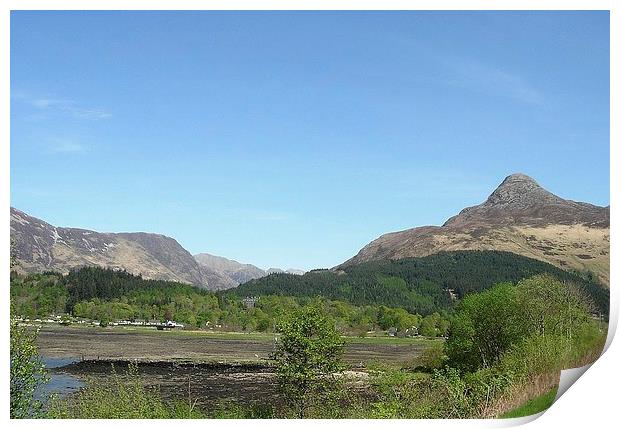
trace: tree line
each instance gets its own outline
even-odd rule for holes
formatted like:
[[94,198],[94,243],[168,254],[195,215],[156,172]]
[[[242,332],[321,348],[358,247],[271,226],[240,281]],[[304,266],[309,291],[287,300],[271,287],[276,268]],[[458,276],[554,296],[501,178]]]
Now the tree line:
[[595,310],[607,315],[609,311],[609,290],[600,284],[590,275],[568,272],[547,263],[508,252],[498,251],[453,251],[442,252],[424,257],[376,261],[343,267],[338,270],[313,270],[301,276],[279,273],[252,280],[226,292],[231,295],[323,296],[330,299],[347,301],[357,305],[379,304],[394,307],[401,307],[411,312],[426,315],[451,309],[468,294],[483,291],[498,283],[506,282],[515,283],[538,274],[550,274],[558,280],[575,284],[592,300]]
[[105,324],[117,320],[174,320],[191,327],[241,331],[273,332],[277,320],[290,313],[313,302],[321,302],[330,316],[335,320],[341,333],[352,335],[363,335],[369,331],[393,329],[395,335],[422,335],[432,337],[446,335],[449,324],[448,313],[436,312],[424,316],[410,312],[403,308],[380,305],[355,305],[345,301],[325,299],[320,297],[297,297],[273,295],[260,296],[255,305],[247,306],[244,302],[245,296],[213,292],[180,283],[145,279],[125,272],[96,267],[85,267],[63,275],[51,272],[24,276],[13,275],[11,281],[11,297],[14,315],[31,318],[68,314],[75,317],[101,321]]

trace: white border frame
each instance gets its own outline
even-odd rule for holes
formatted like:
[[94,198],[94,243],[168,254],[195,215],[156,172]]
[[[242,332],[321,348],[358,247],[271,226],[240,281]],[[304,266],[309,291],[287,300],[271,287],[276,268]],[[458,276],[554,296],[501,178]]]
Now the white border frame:
[[[5,0],[0,5],[0,132],[2,136],[0,147],[0,194],[5,208],[1,216],[3,227],[1,231],[0,261],[9,261],[10,223],[9,215],[10,197],[10,115],[10,10],[19,10],[254,10],[282,9],[287,10],[553,10],[610,10],[610,118],[620,118],[618,106],[618,78],[620,71],[618,64],[618,48],[620,20],[618,2],[609,0],[516,0],[476,0],[472,1],[454,0],[419,1],[385,0],[380,2],[341,0],[323,0],[290,2],[279,0],[252,1],[234,0],[225,1],[221,0],[202,1],[198,0],[91,0],[84,2],[69,0]],[[617,405],[614,391],[619,384],[618,368],[619,356],[618,346],[611,343],[617,326],[619,301],[614,284],[611,288],[610,334],[606,346],[606,352],[588,371],[588,375],[581,379],[571,388],[542,416],[530,423],[531,427],[546,427],[550,425],[565,427],[605,427],[607,422],[617,421]],[[504,427],[522,423],[531,419],[495,420],[389,420],[383,421],[369,420],[299,421],[291,422],[279,420],[254,421],[222,420],[172,422],[168,421],[110,421],[100,420],[78,421],[9,421],[8,368],[6,363],[1,370],[0,386],[5,389],[0,406],[0,413],[11,426],[25,428],[62,426],[80,428],[85,424],[96,428],[118,427],[125,425],[153,428],[167,428],[181,424],[187,427],[202,428],[206,425],[228,428],[249,425],[256,427],[284,427],[291,424],[301,427],[311,427],[316,424],[362,428],[370,428],[378,425],[388,425],[392,428],[429,427]],[[617,122],[610,121],[611,237],[618,237],[619,225],[615,208],[620,202],[617,189],[620,182],[618,136]],[[611,240],[611,262],[610,283],[614,283],[618,273],[618,263],[613,259],[619,254],[617,242]],[[9,266],[4,262],[0,267],[3,280],[4,294],[8,293]],[[8,363],[9,344],[8,329],[3,329],[2,334],[6,362]],[[5,300],[1,306],[2,320],[7,321],[9,316],[9,301]]]

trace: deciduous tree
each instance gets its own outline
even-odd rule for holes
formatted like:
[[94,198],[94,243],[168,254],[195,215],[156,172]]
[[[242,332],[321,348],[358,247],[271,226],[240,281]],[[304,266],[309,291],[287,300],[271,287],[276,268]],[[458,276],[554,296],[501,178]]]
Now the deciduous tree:
[[343,349],[343,342],[333,322],[318,305],[312,305],[298,310],[290,317],[277,324],[277,331],[281,333],[275,344],[275,350],[272,356],[276,363],[278,378],[287,400],[294,409],[299,418],[305,418],[309,409],[319,401],[327,400],[336,385],[335,373],[342,371],[341,357]]

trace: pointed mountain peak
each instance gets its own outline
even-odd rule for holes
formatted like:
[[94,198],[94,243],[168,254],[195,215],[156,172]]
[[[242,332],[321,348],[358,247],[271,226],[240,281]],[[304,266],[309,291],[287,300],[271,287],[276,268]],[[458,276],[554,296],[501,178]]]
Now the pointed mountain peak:
[[517,173],[507,176],[498,187],[489,197],[484,205],[501,205],[519,203],[535,203],[549,200],[557,197],[544,189],[532,178],[521,173]]
[[535,190],[544,190],[533,178],[525,174],[521,173],[516,173],[510,175],[506,177],[493,193],[492,195],[500,191],[500,193],[504,190],[510,190],[521,193],[530,191]]
[[562,223],[572,223],[581,218],[582,207],[574,202],[565,200],[544,189],[533,178],[521,173],[516,173],[506,177],[487,199],[481,204],[463,209],[458,215],[449,219],[443,226],[455,226],[473,223],[477,225],[516,224],[524,225]]
[[506,177],[500,185],[499,187],[512,185],[517,184],[528,184],[536,186],[539,186],[537,182],[531,177],[525,174],[521,173],[515,173]]

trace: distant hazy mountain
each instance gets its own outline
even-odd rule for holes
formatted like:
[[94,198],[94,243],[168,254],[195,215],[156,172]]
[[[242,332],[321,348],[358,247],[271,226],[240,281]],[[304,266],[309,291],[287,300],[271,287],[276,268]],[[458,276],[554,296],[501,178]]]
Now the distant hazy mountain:
[[542,188],[531,178],[523,174],[513,174],[505,179],[483,204],[464,209],[441,226],[425,226],[386,234],[373,241],[360,250],[358,254],[341,265],[346,266],[374,260],[427,256],[441,251],[460,250],[503,250],[544,261],[565,269],[589,270],[598,275],[603,283],[609,284],[609,236],[610,208],[563,199]]
[[210,284],[219,289],[228,289],[258,278],[274,273],[304,274],[304,270],[292,269],[283,270],[279,268],[270,268],[267,270],[263,270],[253,265],[242,263],[222,257],[213,255],[206,253],[201,253],[193,256],[201,267],[209,276]]
[[302,275],[306,272],[304,270],[296,269],[291,268],[284,270],[280,268],[270,268],[266,270],[266,274],[274,274],[285,273],[297,275]]
[[240,263],[226,258],[205,253],[195,254],[194,257],[204,271],[206,271],[211,277],[211,284],[216,286],[219,289],[227,289],[256,278],[262,277],[266,275],[265,271],[253,265]]
[[204,273],[192,255],[175,240],[164,235],[140,232],[134,233],[102,233],[82,229],[57,227],[14,208],[10,208],[11,224],[11,238],[14,244],[13,252],[18,263],[16,269],[23,272],[39,272],[49,270],[67,272],[73,268],[91,265],[120,269],[149,278],[184,282],[211,289],[208,275]]

